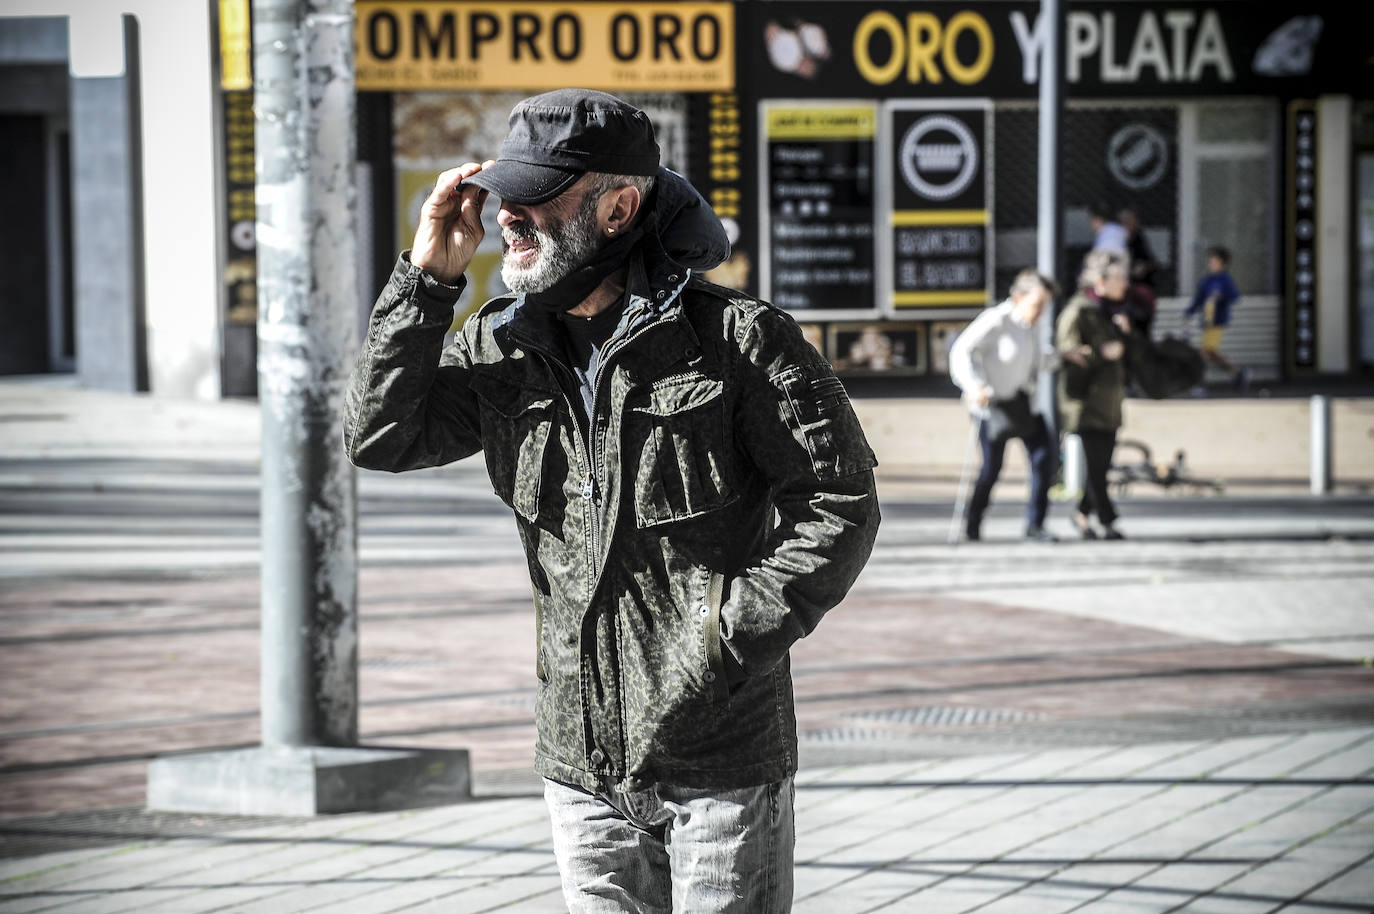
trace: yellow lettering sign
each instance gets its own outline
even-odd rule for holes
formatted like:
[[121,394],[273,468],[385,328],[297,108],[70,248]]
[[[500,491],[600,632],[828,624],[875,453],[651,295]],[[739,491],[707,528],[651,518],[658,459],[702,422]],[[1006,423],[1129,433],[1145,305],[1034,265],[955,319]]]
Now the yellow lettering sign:
[[876,111],[874,107],[819,106],[794,108],[775,107],[769,108],[765,125],[767,138],[777,140],[872,139],[876,133]]
[[251,46],[249,0],[219,0],[219,13],[221,86],[225,90],[239,90],[252,88],[251,69]]
[[[986,19],[978,13],[966,10],[957,12],[946,23],[933,13],[921,11],[909,13],[904,23],[887,10],[874,10],[861,19],[854,33],[853,55],[857,68],[865,80],[875,85],[889,85],[904,72],[908,83],[941,83],[946,75],[961,84],[970,85],[981,81],[991,68],[995,51],[993,33]],[[976,53],[967,55],[968,42],[964,46],[967,59],[960,56],[960,39],[965,35],[971,36]]]
[[367,91],[426,89],[545,89],[574,86],[612,90],[713,91],[734,88],[734,4],[727,2],[687,2],[567,4],[551,2],[511,4],[361,0],[356,5],[357,89]]

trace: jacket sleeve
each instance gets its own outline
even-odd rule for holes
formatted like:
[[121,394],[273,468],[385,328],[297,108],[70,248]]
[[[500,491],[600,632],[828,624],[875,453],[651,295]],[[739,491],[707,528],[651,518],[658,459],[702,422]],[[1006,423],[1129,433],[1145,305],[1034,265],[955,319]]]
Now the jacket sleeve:
[[993,324],[990,318],[991,312],[985,311],[957,336],[950,350],[949,358],[951,379],[967,394],[988,385],[987,377],[983,367],[985,345]]
[[1233,305],[1240,300],[1240,293],[1233,279],[1229,272],[1223,274],[1220,284],[1221,298],[1221,303],[1228,307]]
[[1100,354],[1100,346],[1107,340],[1100,337],[1090,321],[1085,320],[1084,307],[1072,307],[1067,309],[1060,315],[1056,324],[1055,345],[1059,353],[1072,352],[1087,344],[1091,351],[1083,357],[1084,364],[1083,370],[1093,372],[1106,361]]
[[737,366],[740,393],[735,417],[736,436],[749,460],[769,482],[779,520],[762,546],[731,581],[721,613],[721,637],[747,677],[766,673],[785,656],[793,642],[813,631],[823,615],[841,601],[869,558],[878,529],[879,511],[873,472],[877,461],[865,438],[844,388],[828,364],[805,340],[792,318],[770,308],[761,312],[741,330],[742,357]]
[[480,430],[477,407],[469,386],[471,369],[465,332],[444,352],[443,339],[452,321],[453,308],[465,285],[447,286],[410,264],[403,252],[372,313],[366,337],[351,376],[345,400],[344,441],[349,458],[358,467],[395,472],[418,467],[442,465],[480,450]]

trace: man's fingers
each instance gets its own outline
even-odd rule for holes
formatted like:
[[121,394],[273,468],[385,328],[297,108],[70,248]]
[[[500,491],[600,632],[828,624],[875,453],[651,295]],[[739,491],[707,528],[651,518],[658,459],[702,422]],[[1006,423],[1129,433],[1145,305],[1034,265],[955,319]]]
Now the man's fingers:
[[441,173],[438,178],[433,192],[431,196],[437,202],[457,195],[461,181],[482,170],[487,163],[468,162],[456,168],[447,170]]
[[465,215],[471,213],[475,218],[480,219],[480,215],[485,205],[489,192],[474,185],[468,185],[457,188],[455,192],[458,196],[460,213]]

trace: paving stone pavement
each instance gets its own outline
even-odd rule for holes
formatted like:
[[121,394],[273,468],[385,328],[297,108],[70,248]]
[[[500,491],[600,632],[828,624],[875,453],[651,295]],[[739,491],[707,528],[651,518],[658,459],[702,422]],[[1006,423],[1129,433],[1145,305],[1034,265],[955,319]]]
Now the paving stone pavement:
[[[897,468],[883,468],[884,523],[875,557],[852,594],[793,654],[802,742],[796,904],[798,912],[1131,912],[1370,911],[1374,890],[1374,501],[1367,497],[1131,498],[1123,503],[1128,544],[1064,542],[1052,547],[1018,543],[1019,480],[1007,481],[980,544],[947,545],[949,498],[929,498]],[[404,477],[362,474],[360,528],[361,726],[364,742],[470,748],[479,797],[445,809],[300,821],[157,815],[140,810],[147,759],[163,754],[257,742],[257,478],[246,404],[196,406],[69,392],[50,407],[28,403],[25,422],[51,422],[51,432],[0,439],[0,911],[562,911],[545,816],[532,774],[532,636],[527,577],[508,515],[488,490],[479,460]],[[0,407],[14,411],[13,389],[0,383]]]
[[[1357,727],[1254,737],[1085,747],[806,769],[798,776],[795,910],[802,914],[878,912],[1039,912],[1368,912],[1374,892],[1374,727]],[[0,910],[8,912],[272,912],[340,911],[351,912],[558,912],[563,907],[541,798],[515,796],[412,812],[339,816],[180,839],[152,838],[133,843],[0,861]]]

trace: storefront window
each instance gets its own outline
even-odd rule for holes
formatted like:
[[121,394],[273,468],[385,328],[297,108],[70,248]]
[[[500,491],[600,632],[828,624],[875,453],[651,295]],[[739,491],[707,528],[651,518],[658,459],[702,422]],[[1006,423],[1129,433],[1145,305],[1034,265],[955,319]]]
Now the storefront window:
[[1196,199],[1181,201],[1185,209],[1195,214],[1195,234],[1191,239],[1184,288],[1204,269],[1206,247],[1221,244],[1232,252],[1230,270],[1242,292],[1252,295],[1274,295],[1279,289],[1279,258],[1274,256],[1278,243],[1276,232],[1279,221],[1277,109],[1271,102],[1234,99],[1222,104],[1184,105],[1184,114],[1196,123],[1196,143],[1181,152],[1196,163]]

